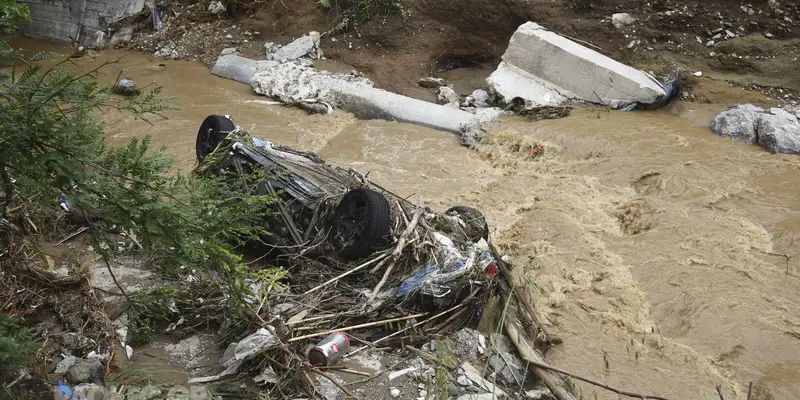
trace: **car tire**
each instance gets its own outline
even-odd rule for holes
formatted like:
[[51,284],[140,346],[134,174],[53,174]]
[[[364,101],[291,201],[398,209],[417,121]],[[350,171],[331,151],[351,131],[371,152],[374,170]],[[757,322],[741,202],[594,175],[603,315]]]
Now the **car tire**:
[[382,194],[368,188],[358,188],[346,193],[335,209],[333,220],[332,241],[338,250],[339,255],[345,258],[356,259],[368,256],[375,252],[384,242],[390,231],[391,213],[388,201]]
[[196,156],[199,163],[209,154],[214,151],[221,141],[232,131],[236,128],[235,124],[227,117],[216,115],[210,115],[204,120],[199,129],[196,141]]
[[482,212],[474,208],[466,206],[454,206],[447,210],[444,214],[452,214],[454,213],[460,216],[468,216],[472,215],[483,220],[483,228],[480,236],[477,236],[470,239],[477,240],[482,238],[488,241],[489,237],[489,228],[484,216]]

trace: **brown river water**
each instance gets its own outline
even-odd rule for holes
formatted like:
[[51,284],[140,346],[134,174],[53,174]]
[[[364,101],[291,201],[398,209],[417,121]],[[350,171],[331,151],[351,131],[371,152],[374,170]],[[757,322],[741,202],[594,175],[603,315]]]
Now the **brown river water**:
[[[147,55],[114,50],[75,60],[74,70],[86,70],[111,57],[125,56],[100,74],[101,81],[111,83],[121,69],[141,86],[157,83],[181,110],[168,112],[169,120],[155,120],[152,126],[115,112],[102,115],[110,142],[118,144],[147,135],[176,159],[178,168],[189,170],[194,162],[194,143],[198,125],[207,114],[231,114],[236,122],[264,139],[321,153],[330,163],[358,170],[402,196],[423,197],[426,205],[440,209],[459,204],[476,206],[487,215],[494,239],[524,270],[526,287],[537,297],[537,306],[550,331],[564,340],[546,355],[554,365],[631,391],[661,395],[673,399],[718,399],[717,384],[727,399],[746,399],[749,382],[753,381],[757,399],[800,399],[800,257],[800,157],[767,154],[760,148],[718,138],[707,129],[715,107],[683,103],[659,112],[617,112],[577,110],[568,118],[532,123],[510,117],[497,124],[477,149],[460,147],[457,136],[416,126],[384,121],[360,121],[345,113],[322,116],[267,103],[247,86],[212,76],[203,65],[180,61],[162,61]],[[616,399],[617,395],[589,385],[579,385],[586,399]],[[66,49],[19,39],[14,45],[31,49]],[[529,151],[534,144],[544,144],[544,154],[533,160]]]

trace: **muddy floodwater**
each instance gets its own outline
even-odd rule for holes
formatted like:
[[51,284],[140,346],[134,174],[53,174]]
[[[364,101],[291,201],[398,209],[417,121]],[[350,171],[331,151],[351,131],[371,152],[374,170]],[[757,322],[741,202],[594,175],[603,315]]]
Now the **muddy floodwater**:
[[[268,99],[254,95],[248,86],[212,76],[201,64],[158,60],[148,55],[108,51],[76,60],[72,68],[87,70],[111,57],[125,57],[101,72],[100,80],[110,84],[121,70],[141,87],[155,82],[181,111],[168,112],[168,120],[153,119],[153,126],[119,113],[103,114],[109,140],[116,144],[147,135],[175,158],[178,169],[189,170],[194,162],[194,142],[199,124],[208,114],[228,114],[258,137],[320,153],[329,163],[356,169],[402,196],[422,197],[426,205],[439,209],[462,204],[477,207],[487,215],[494,239],[524,272],[524,283],[537,299],[537,306],[550,331],[564,340],[546,355],[554,365],[622,388],[677,399],[718,399],[717,384],[728,399],[746,399],[749,382],[753,381],[757,399],[800,399],[800,256],[800,156],[771,155],[759,148],[715,137],[707,127],[715,107],[684,103],[656,112],[575,111],[569,118],[532,123],[511,117],[496,125],[477,150],[464,148],[453,134],[392,122],[358,120],[344,113],[322,116],[268,103]],[[585,399],[617,399],[616,395],[588,385],[580,385]],[[14,45],[30,48],[49,47],[40,43],[18,40]],[[542,144],[545,153],[531,158],[531,147]]]

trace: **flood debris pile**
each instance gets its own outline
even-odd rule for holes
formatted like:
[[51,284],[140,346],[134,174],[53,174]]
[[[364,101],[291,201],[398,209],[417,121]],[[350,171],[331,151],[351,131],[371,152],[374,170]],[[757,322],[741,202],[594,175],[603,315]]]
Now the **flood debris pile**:
[[772,107],[768,110],[749,104],[744,104],[736,108],[722,112],[715,117],[712,126],[712,131],[718,135],[749,144],[757,143],[770,153],[777,154],[800,154],[800,115],[800,108],[796,106],[787,106],[783,108]]
[[[469,207],[457,206],[441,213],[395,195],[355,171],[328,166],[317,156],[256,139],[237,126],[209,153],[197,153],[202,161],[194,171],[238,180],[245,176],[265,180],[266,191],[279,186],[281,203],[267,222],[274,234],[265,240],[272,245],[269,264],[285,271],[275,286],[252,281],[247,300],[258,328],[228,346],[220,360],[221,372],[191,379],[192,383],[208,383],[227,377],[252,376],[261,391],[274,395],[292,393],[322,393],[325,398],[359,397],[343,383],[348,375],[367,375],[366,380],[388,380],[386,397],[399,397],[413,389],[413,398],[473,398],[481,393],[501,397],[524,397],[524,388],[542,393],[571,390],[565,380],[553,379],[547,371],[528,370],[528,361],[542,361],[541,352],[551,345],[552,340],[540,327],[528,299],[517,297],[510,267],[490,243],[488,226],[482,213]],[[372,373],[352,372],[351,361],[365,358],[400,359],[388,368],[382,367]],[[487,337],[469,328],[481,324],[497,334]],[[199,146],[214,136],[205,137],[201,128]],[[256,169],[265,169],[269,175],[257,175]],[[385,397],[366,394],[363,398]]]

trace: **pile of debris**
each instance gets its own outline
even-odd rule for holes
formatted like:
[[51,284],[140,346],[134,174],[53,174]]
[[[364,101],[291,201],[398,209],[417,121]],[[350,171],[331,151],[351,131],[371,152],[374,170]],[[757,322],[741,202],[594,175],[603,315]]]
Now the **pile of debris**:
[[800,154],[800,106],[787,106],[782,109],[773,107],[768,110],[749,104],[745,104],[735,108],[721,113],[715,117],[711,130],[718,135],[749,144],[757,143],[773,154]]

